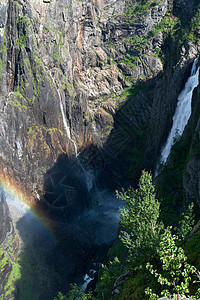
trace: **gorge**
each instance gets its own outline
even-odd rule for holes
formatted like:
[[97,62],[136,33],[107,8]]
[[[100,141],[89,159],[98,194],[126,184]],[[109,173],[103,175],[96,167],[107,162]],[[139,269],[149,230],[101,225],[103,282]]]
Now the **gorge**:
[[199,81],[197,74],[199,70],[197,56],[200,50],[199,16],[200,6],[198,0],[82,0],[21,0],[1,0],[0,7],[0,172],[1,189],[0,210],[0,249],[1,257],[0,280],[0,299],[53,299],[59,291],[67,293],[70,283],[83,283],[83,277],[95,263],[106,261],[106,253],[118,235],[119,209],[122,205],[115,192],[131,185],[135,187],[143,169],[153,172],[173,124],[173,119],[181,92],[187,83],[193,63],[195,64],[195,80],[193,95],[191,99],[191,114],[180,139],[165,156],[166,167],[157,177],[155,182],[161,192],[162,205],[169,213],[175,209],[179,216],[181,209],[193,201],[198,211],[200,204],[200,146],[199,142],[200,126],[199,114],[200,110]]

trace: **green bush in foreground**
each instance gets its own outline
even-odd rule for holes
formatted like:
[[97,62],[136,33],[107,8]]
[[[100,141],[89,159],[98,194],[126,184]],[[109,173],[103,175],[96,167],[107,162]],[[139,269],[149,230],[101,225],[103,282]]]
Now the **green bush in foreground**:
[[[178,237],[171,233],[171,227],[168,227],[165,231],[161,238],[158,250],[157,249],[158,254],[161,264],[161,271],[156,271],[150,263],[147,264],[147,268],[157,279],[158,283],[160,283],[162,291],[159,296],[149,288],[146,289],[146,294],[149,295],[151,300],[157,299],[161,296],[165,296],[171,299],[180,299],[184,296],[190,296],[190,299],[200,299],[200,285],[199,287],[200,274],[195,267],[188,264],[187,259],[182,248],[176,245]],[[191,284],[195,285],[191,290]],[[196,289],[196,292],[193,290]]]

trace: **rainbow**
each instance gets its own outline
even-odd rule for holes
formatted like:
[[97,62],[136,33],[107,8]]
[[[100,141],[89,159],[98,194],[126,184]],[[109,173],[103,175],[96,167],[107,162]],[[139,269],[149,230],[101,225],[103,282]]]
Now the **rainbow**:
[[32,196],[29,197],[17,183],[10,180],[4,176],[3,177],[1,172],[0,179],[0,186],[11,199],[14,199],[14,201],[17,205],[17,203],[25,208],[26,210],[36,222],[48,235],[53,236],[54,236],[54,230],[53,230],[55,226],[53,222],[50,219],[44,209],[41,204],[36,204],[36,202]]

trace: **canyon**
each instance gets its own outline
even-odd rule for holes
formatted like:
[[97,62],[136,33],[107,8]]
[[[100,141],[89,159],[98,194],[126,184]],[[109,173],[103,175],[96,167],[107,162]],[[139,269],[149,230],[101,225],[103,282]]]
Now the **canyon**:
[[[171,128],[179,94],[183,89],[190,75],[191,67],[200,50],[199,31],[195,31],[194,36],[185,38],[181,32],[183,25],[188,26],[198,9],[197,1],[169,0],[150,1],[105,0],[30,0],[2,0],[0,4],[0,178],[2,185],[0,208],[1,217],[0,238],[1,245],[6,244],[9,235],[12,246],[12,261],[16,261],[17,254],[24,249],[23,260],[42,265],[33,275],[42,274],[34,299],[46,299],[53,298],[59,290],[66,291],[73,281],[81,282],[84,274],[91,267],[91,262],[97,263],[105,259],[106,252],[117,236],[120,201],[116,199],[115,190],[131,185],[135,186],[143,168],[154,173],[160,154]],[[180,174],[181,186],[173,189],[184,198],[184,203],[194,202],[200,207],[199,137],[200,131],[199,108],[199,84],[193,93],[191,114],[181,140],[186,141],[184,167]],[[11,279],[12,292],[8,294],[8,288],[5,282],[12,272],[12,262],[8,261],[0,274],[1,279],[0,293],[4,299],[12,299],[17,295],[22,300],[19,289]],[[38,221],[31,221],[30,210],[48,227],[47,233],[37,227]],[[21,218],[13,217],[12,209],[13,201],[18,203]],[[47,248],[51,249],[48,261],[46,257]],[[29,293],[33,293],[36,283],[31,286]],[[46,293],[45,281],[51,288]],[[21,211],[20,205],[25,205],[26,209]],[[3,248],[2,257],[6,255],[5,248]],[[6,203],[6,197],[10,209],[11,215]],[[17,240],[21,233],[21,242]],[[32,239],[28,236],[32,231]],[[40,246],[41,250],[33,250]]]

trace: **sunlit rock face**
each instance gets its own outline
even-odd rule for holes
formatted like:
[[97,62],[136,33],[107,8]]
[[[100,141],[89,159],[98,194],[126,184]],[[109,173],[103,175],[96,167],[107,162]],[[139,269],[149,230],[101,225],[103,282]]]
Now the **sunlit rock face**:
[[[127,55],[127,51],[134,53],[133,47],[127,44],[129,38],[138,35],[147,35],[157,23],[161,21],[169,6],[167,1],[162,1],[157,5],[150,7],[141,20],[132,20],[127,11],[128,7],[126,1],[67,1],[31,1],[25,2],[2,1],[0,7],[0,13],[1,29],[0,34],[1,58],[1,82],[0,86],[1,94],[0,98],[1,104],[1,163],[4,174],[10,178],[15,178],[23,189],[28,192],[29,199],[40,198],[44,191],[43,184],[43,176],[60,154],[75,155],[73,139],[77,146],[79,152],[91,146],[102,147],[114,125],[114,116],[121,99],[113,102],[109,100],[111,93],[120,93],[124,88],[139,79],[157,75],[163,68],[161,61],[154,54],[157,44],[162,44],[162,33],[152,40],[148,47],[141,53],[143,62],[138,61],[133,68],[123,62],[123,57]],[[60,107],[62,103],[70,133],[71,140],[66,132]]]
[[[6,178],[18,184],[31,203],[45,194],[44,180],[46,172],[52,167],[60,155],[74,156],[78,153],[90,166],[110,172],[110,177],[117,184],[127,179],[134,170],[144,168],[153,169],[158,154],[163,141],[169,130],[178,94],[183,86],[186,75],[197,52],[196,48],[190,44],[186,45],[183,52],[178,54],[176,60],[168,61],[166,71],[163,77],[163,65],[156,52],[164,45],[165,39],[162,30],[152,33],[172,6],[172,1],[164,0],[150,3],[144,8],[138,8],[134,3],[120,0],[116,1],[67,1],[62,0],[40,1],[3,1],[0,5],[0,103],[1,114],[0,123],[0,161],[2,172]],[[139,85],[136,93],[131,90],[133,84]],[[175,8],[183,10],[183,5],[177,2]],[[142,155],[137,159],[138,147]],[[131,92],[122,92],[129,87]],[[134,161],[130,170],[130,160]]]

